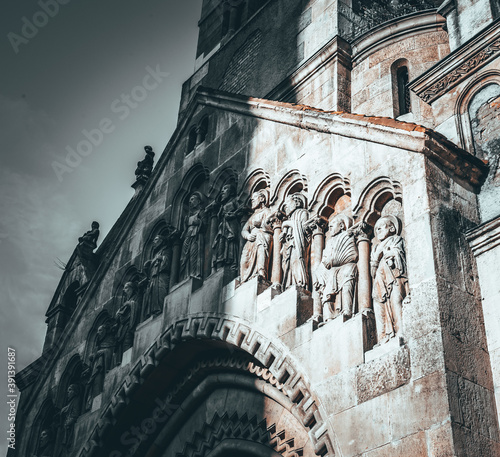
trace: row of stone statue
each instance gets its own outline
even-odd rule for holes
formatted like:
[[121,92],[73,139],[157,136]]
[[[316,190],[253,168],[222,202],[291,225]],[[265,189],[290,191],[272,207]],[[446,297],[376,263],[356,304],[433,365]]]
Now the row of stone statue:
[[[375,238],[370,256],[370,240],[360,224],[354,227],[351,218],[343,214],[334,215],[328,223],[318,216],[312,216],[307,209],[305,196],[299,192],[288,196],[281,210],[271,210],[269,189],[262,189],[251,195],[251,214],[242,228],[240,224],[246,209],[239,204],[234,185],[223,186],[219,200],[205,206],[203,194],[194,191],[189,199],[189,210],[184,219],[182,233],[172,231],[170,236],[157,235],[154,239],[151,257],[142,265],[146,277],[138,283],[129,283],[124,293],[132,310],[123,310],[123,314],[137,315],[136,321],[160,313],[169,288],[178,281],[189,277],[202,278],[205,253],[205,230],[209,226],[212,252],[212,270],[225,266],[240,274],[240,284],[257,276],[284,290],[293,285],[315,292],[319,295],[322,306],[315,311],[323,322],[342,314],[347,318],[353,314],[357,302],[359,308],[371,308],[372,298],[379,342],[395,335],[401,327],[402,302],[408,294],[405,247],[401,233],[401,223],[396,216],[382,216],[374,226]],[[137,310],[139,305],[138,293],[143,294],[141,310]],[[209,213],[213,215],[209,225],[206,218]],[[329,224],[325,246],[324,231]],[[357,292],[359,285],[363,290]],[[244,243],[241,248],[241,237]]]

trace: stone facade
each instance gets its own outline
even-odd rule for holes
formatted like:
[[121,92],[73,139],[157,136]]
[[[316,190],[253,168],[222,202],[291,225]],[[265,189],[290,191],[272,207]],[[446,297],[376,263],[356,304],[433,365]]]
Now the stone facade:
[[[195,74],[184,84],[177,129],[153,168],[154,153],[149,146],[136,171],[135,195],[99,248],[97,222],[80,238],[47,311],[47,336],[41,357],[15,377],[22,394],[17,421],[19,444],[8,456],[310,456],[393,457],[499,456],[500,341],[499,236],[500,218],[498,167],[499,148],[500,26],[495,0],[444,2],[380,2],[319,0],[203,1]],[[473,34],[464,17],[474,16]]]

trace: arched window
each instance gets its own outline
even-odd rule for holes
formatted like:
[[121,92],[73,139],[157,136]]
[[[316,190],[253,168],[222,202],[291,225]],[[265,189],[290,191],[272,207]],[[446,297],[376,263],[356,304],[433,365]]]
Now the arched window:
[[407,114],[411,112],[411,104],[410,91],[408,86],[409,78],[409,67],[407,59],[400,59],[392,64],[391,69],[392,80],[393,100],[394,118]]

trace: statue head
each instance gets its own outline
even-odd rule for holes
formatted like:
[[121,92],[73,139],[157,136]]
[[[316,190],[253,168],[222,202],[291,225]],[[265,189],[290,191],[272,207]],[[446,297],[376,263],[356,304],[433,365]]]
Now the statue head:
[[39,440],[39,444],[42,448],[46,446],[51,440],[51,433],[49,429],[43,429],[40,434]]
[[107,331],[107,326],[104,324],[102,324],[98,327],[97,332],[97,337],[98,341],[102,340],[106,335]]
[[348,230],[352,225],[352,219],[347,216],[343,214],[338,214],[331,219],[329,223],[329,231],[331,236],[335,236],[344,231]]
[[226,183],[222,188],[221,193],[221,201],[224,202],[228,201],[232,196],[236,195],[236,190],[234,184],[230,183]]
[[263,189],[257,191],[252,194],[251,199],[251,208],[254,210],[260,207],[268,206],[269,202],[269,192],[267,189]]
[[195,210],[201,207],[202,200],[202,196],[201,193],[196,191],[192,193],[189,199],[189,207],[191,211]]
[[152,243],[154,248],[156,249],[162,246],[166,242],[166,238],[163,235],[157,234],[154,238]]
[[400,226],[399,222],[397,218],[393,216],[384,216],[379,219],[376,223],[374,229],[375,235],[380,242],[386,239],[390,236],[399,234]]
[[75,384],[70,384],[67,391],[67,395],[68,401],[79,395],[80,389],[79,385]]
[[91,227],[94,231],[95,230],[99,229],[100,225],[97,221],[93,221],[91,225]]
[[132,281],[128,281],[130,282],[126,282],[123,288],[123,291],[127,299],[129,299],[134,295],[137,293],[138,287],[137,283]]
[[301,208],[306,208],[306,199],[304,195],[300,193],[295,193],[288,196],[285,202],[284,206],[284,210],[286,216],[290,216],[296,209]]

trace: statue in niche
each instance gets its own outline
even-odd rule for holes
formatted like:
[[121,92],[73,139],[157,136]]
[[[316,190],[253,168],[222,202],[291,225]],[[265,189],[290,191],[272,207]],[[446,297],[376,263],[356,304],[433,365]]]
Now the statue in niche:
[[44,428],[41,432],[38,440],[38,444],[36,453],[33,457],[54,457],[54,446],[55,444],[53,435],[50,429]]
[[306,201],[305,196],[300,193],[296,193],[289,196],[285,202],[284,209],[284,213],[287,218],[282,224],[282,231],[280,235],[280,240],[282,244],[281,252],[283,277],[282,282],[283,289],[293,285],[308,289],[309,282],[307,270],[309,259],[309,243],[307,231],[309,215],[306,205]]
[[87,384],[86,408],[91,409],[93,399],[103,391],[105,374],[113,367],[113,355],[116,344],[115,338],[110,331],[109,324],[103,324],[98,327],[96,339],[93,351],[89,358],[91,366],[83,374],[84,378],[90,371],[90,377]]
[[354,304],[356,285],[358,274],[357,262],[358,258],[358,252],[354,236],[349,230],[352,225],[352,221],[348,216],[340,214],[332,218],[329,223],[329,237],[326,242],[321,261],[315,270],[315,289],[319,291],[323,308],[323,323],[341,314],[347,318],[351,317],[354,311]]
[[138,301],[138,291],[139,287],[137,282],[130,281],[125,283],[123,291],[124,302],[115,314],[115,322],[113,329],[116,334],[116,365],[120,364],[123,353],[133,346],[134,332],[139,312]]
[[373,291],[372,295],[377,332],[378,343],[384,343],[400,332],[402,323],[402,302],[409,293],[407,273],[405,247],[403,238],[399,235],[400,229],[400,222],[395,216],[384,216],[377,221],[374,228],[375,235],[378,241],[372,249],[370,266],[373,279]]
[[145,146],[144,149],[146,154],[145,158],[137,163],[137,167],[135,171],[136,179],[138,181],[142,181],[144,182],[148,180],[152,172],[154,162],[154,158],[155,154],[151,146]]
[[241,282],[245,282],[254,276],[258,276],[263,279],[268,279],[270,254],[273,237],[273,230],[270,224],[270,220],[272,213],[269,207],[269,189],[263,189],[253,193],[251,199],[251,207],[254,212],[247,221],[241,233],[242,237],[246,240],[243,250],[241,258],[240,270]]
[[151,315],[156,316],[162,312],[164,300],[168,293],[169,287],[171,260],[170,252],[167,246],[167,240],[165,236],[161,235],[156,235],[153,241],[152,258],[146,261],[144,265],[144,270],[146,273],[146,278],[141,283],[141,285],[147,284],[143,300],[143,320],[147,319]]
[[222,188],[220,196],[219,207],[217,215],[218,219],[218,229],[212,245],[214,255],[213,262],[214,268],[219,268],[225,265],[230,267],[233,270],[237,271],[238,267],[239,236],[240,230],[239,218],[241,213],[241,209],[236,196],[236,187],[232,184],[225,184]]
[[189,277],[202,278],[203,265],[204,245],[203,234],[205,226],[204,217],[204,211],[202,207],[203,198],[201,193],[196,191],[191,194],[189,201],[189,213],[184,220],[184,227],[181,236],[182,242],[180,266],[180,278],[185,279]]
[[67,404],[61,410],[60,414],[62,425],[62,440],[61,442],[64,450],[64,454],[68,455],[73,445],[74,437],[74,428],[76,421],[80,414],[81,410],[81,387],[77,384],[72,384],[68,387],[67,394]]

